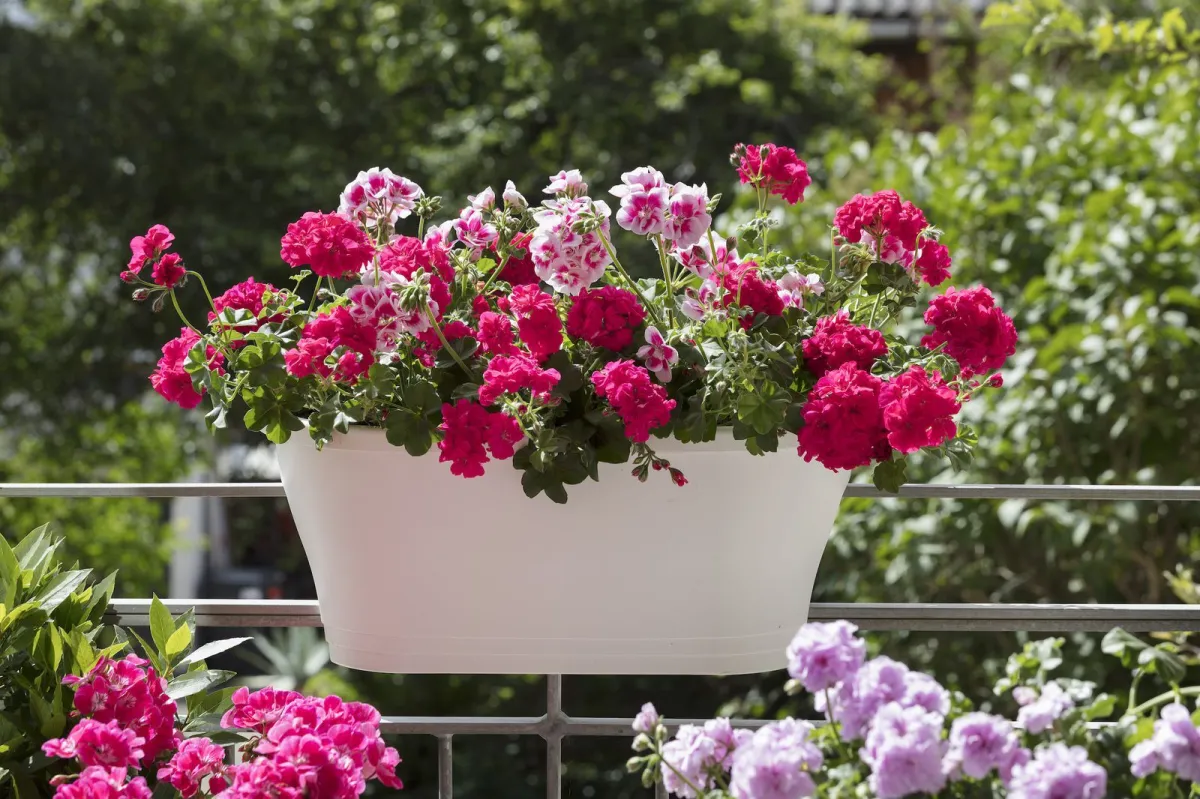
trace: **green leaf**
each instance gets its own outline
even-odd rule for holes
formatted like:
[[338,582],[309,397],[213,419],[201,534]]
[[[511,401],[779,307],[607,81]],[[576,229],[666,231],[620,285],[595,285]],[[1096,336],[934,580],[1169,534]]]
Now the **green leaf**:
[[169,683],[166,692],[168,697],[176,700],[197,694],[211,687],[222,684],[235,676],[234,672],[219,670],[201,670],[188,672]]
[[1133,666],[1137,658],[1137,653],[1148,648],[1148,644],[1119,627],[1111,629],[1103,638],[1101,644],[1101,652],[1118,657],[1126,668]]
[[220,654],[253,639],[250,637],[238,637],[213,641],[198,648],[180,661],[179,666],[185,666],[204,661],[210,657]]
[[175,629],[166,642],[164,652],[167,659],[172,661],[177,657],[186,652],[192,641],[192,635],[191,631],[186,624],[182,624]]
[[168,642],[175,631],[175,624],[170,612],[157,596],[153,596],[149,613],[150,631],[158,654],[165,654]]
[[1143,649],[1138,656],[1137,661],[1148,673],[1156,673],[1166,682],[1173,685],[1179,684],[1183,679],[1186,673],[1186,666],[1182,659],[1176,654],[1159,647]]
[[894,455],[891,460],[881,462],[876,465],[872,473],[872,482],[880,491],[895,494],[906,481],[906,470],[907,462],[902,458]]
[[585,378],[581,369],[571,361],[570,355],[566,351],[560,350],[550,356],[543,365],[543,368],[551,368],[557,370],[561,376],[559,382],[552,391],[555,396],[566,397],[585,386]]
[[56,575],[46,587],[33,600],[39,608],[49,613],[53,612],[67,597],[91,575],[91,569],[83,569],[64,572]]
[[7,608],[15,604],[20,581],[21,569],[13,550],[5,539],[0,535],[0,584],[3,588],[3,592],[0,597]]
[[773,383],[767,382],[757,391],[745,393],[739,396],[737,402],[737,419],[750,426],[759,434],[765,435],[774,432],[783,426],[785,415],[791,400],[790,395]]
[[403,446],[410,455],[418,457],[428,452],[434,443],[434,428],[429,419],[424,416],[419,416],[407,410],[393,410],[388,417],[386,425],[386,439],[394,446]]
[[35,583],[40,579],[37,574],[57,547],[58,543],[51,533],[49,524],[44,524],[28,534],[13,549],[21,569],[35,572]]
[[428,381],[419,379],[410,381],[403,389],[403,403],[404,409],[413,413],[428,415],[433,415],[440,412],[442,401],[436,387]]

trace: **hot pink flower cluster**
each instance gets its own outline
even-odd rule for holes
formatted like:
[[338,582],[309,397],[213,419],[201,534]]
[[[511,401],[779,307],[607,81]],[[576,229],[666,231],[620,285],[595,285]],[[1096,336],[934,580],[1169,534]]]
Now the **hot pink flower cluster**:
[[352,383],[368,370],[373,362],[377,344],[376,329],[356,321],[350,309],[340,306],[330,312],[317,315],[305,326],[296,349],[288,351],[284,356],[288,372],[297,377],[312,375]]
[[479,402],[483,405],[492,405],[502,396],[509,394],[518,394],[527,390],[533,398],[545,401],[561,376],[556,369],[542,369],[531,356],[518,354],[510,356],[499,356],[491,359],[483,376],[483,383],[478,392]]
[[845,242],[866,244],[879,260],[888,263],[901,263],[927,284],[933,286],[939,285],[949,278],[950,256],[945,246],[923,234],[928,225],[922,211],[910,202],[902,200],[895,191],[887,190],[868,195],[856,195],[835,213],[835,227]]
[[398,789],[403,786],[395,771],[400,759],[396,749],[386,746],[379,729],[380,715],[373,707],[360,703],[342,701],[339,697],[311,698],[274,690],[260,698],[239,689],[234,712],[226,714],[221,726],[261,733],[252,751],[259,756],[250,761],[227,768],[230,786],[218,794],[219,799],[354,799],[362,794],[368,781],[377,780],[386,787]]
[[738,160],[738,173],[741,183],[765,188],[770,194],[780,196],[789,204],[794,205],[803,200],[804,191],[811,182],[805,162],[799,158],[793,149],[768,143],[763,145],[739,145],[735,150],[735,156]]
[[645,312],[632,292],[612,286],[604,286],[596,289],[584,289],[574,300],[568,313],[566,328],[568,335],[597,347],[602,347],[618,353],[632,343],[635,332],[645,319]]
[[339,278],[358,274],[362,268],[374,255],[374,247],[363,229],[341,214],[327,214],[316,212],[307,212],[299,220],[290,224],[281,242],[281,259],[293,267],[308,266],[318,277]]
[[922,346],[930,348],[944,347],[946,353],[957,361],[966,377],[979,375],[1002,367],[1007,358],[1015,353],[1017,334],[1011,318],[995,305],[994,296],[984,286],[963,290],[949,289],[944,295],[934,298],[924,316],[925,322],[933,327],[933,332],[922,338]]
[[662,386],[654,384],[648,371],[629,360],[619,360],[611,362],[591,376],[597,395],[607,400],[624,423],[626,436],[633,442],[643,443],[647,441],[652,430],[669,422],[671,410],[675,407],[675,401],[668,398]]
[[442,423],[440,427],[443,437],[438,446],[441,453],[439,461],[449,462],[452,474],[464,477],[478,477],[484,474],[483,466],[492,458],[503,460],[513,457],[517,445],[525,438],[516,419],[501,412],[490,412],[481,405],[464,398],[457,401],[454,405],[446,404],[442,406]]
[[561,349],[563,342],[563,329],[553,297],[534,286],[520,286],[513,289],[507,303],[512,313],[516,318],[519,337],[531,354],[540,362]]
[[817,322],[812,336],[803,342],[802,348],[806,367],[815,375],[819,377],[847,363],[852,363],[860,369],[869,371],[877,360],[887,355],[888,349],[882,333],[874,328],[853,324],[846,309],[840,309],[832,316],[820,318]]
[[182,281],[186,274],[180,255],[166,252],[176,238],[165,225],[157,224],[150,228],[144,236],[136,236],[130,241],[131,258],[125,271],[121,273],[121,278],[124,282],[131,283],[139,282],[141,273],[147,264],[151,265],[151,277],[153,284],[168,290],[172,289]]
[[253,693],[243,687],[232,693],[232,707],[221,719],[222,728],[246,732],[249,741],[242,751],[255,757],[241,764],[227,765],[225,748],[204,737],[183,740],[176,728],[176,704],[164,696],[162,681],[134,655],[117,662],[103,658],[85,677],[66,680],[76,686],[75,705],[85,716],[66,737],[45,743],[46,755],[76,760],[84,769],[78,777],[55,777],[56,799],[150,799],[146,778],[136,774],[158,760],[156,777],[160,784],[170,785],[184,799],[201,795],[229,799],[354,799],[362,794],[368,781],[375,780],[395,790],[403,786],[395,772],[400,759],[395,749],[387,746],[380,733],[378,712],[367,704],[344,702],[337,697],[309,698],[293,692],[268,689]]

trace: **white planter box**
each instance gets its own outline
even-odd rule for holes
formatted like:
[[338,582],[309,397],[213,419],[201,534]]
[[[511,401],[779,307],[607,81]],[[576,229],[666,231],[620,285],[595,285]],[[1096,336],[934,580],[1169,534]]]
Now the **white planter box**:
[[469,480],[453,476],[436,451],[418,459],[387,443],[380,430],[354,429],[318,451],[304,433],[277,448],[281,477],[312,569],[333,662],[352,668],[386,673],[728,674],[765,672],[785,667],[785,647],[806,618],[813,583],[849,474],[802,461],[786,438],[777,453],[755,458],[725,431],[713,442],[697,445],[651,440],[656,452],[684,472],[690,485],[677,488],[665,473],[652,473],[645,484],[630,476],[631,465],[600,465],[601,480],[570,487],[566,506],[523,495],[519,472],[506,462],[489,462],[486,476]]

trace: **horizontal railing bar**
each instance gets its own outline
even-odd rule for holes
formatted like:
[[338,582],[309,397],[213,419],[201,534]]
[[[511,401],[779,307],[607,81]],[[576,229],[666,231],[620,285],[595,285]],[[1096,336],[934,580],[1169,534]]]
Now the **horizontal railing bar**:
[[[389,734],[456,735],[529,735],[550,736],[633,737],[631,726],[634,719],[573,717],[565,716],[553,723],[546,717],[430,717],[384,716],[381,722],[382,731]],[[765,720],[731,719],[732,727],[755,729],[766,724]],[[672,732],[684,724],[704,725],[704,720],[680,720],[664,719],[664,723]]]
[[[1079,501],[1200,501],[1200,486],[978,484],[905,484],[896,495],[884,493],[870,485],[857,483],[847,486],[844,496],[848,498],[951,499],[1011,499]],[[265,482],[261,483],[0,483],[0,498],[101,498],[257,497],[265,498],[286,496],[281,483]]]
[[[866,630],[1036,632],[1105,631],[1116,625],[1137,632],[1167,632],[1200,631],[1200,606],[1182,605],[1078,604],[904,603],[812,603],[808,616],[815,621],[846,619]],[[164,602],[174,615],[194,608],[198,625],[214,627],[320,627],[321,622],[318,604],[313,600],[205,600],[173,599]],[[113,599],[106,620],[127,626],[145,626],[148,622],[150,599]]]

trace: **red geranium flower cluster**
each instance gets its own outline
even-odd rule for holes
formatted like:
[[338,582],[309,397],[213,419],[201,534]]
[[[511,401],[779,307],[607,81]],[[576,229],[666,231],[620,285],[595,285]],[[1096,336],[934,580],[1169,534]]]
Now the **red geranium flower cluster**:
[[597,347],[601,347],[617,352],[632,344],[635,331],[644,321],[646,313],[639,303],[636,295],[629,291],[612,286],[603,286],[596,289],[584,289],[576,296],[568,313],[566,327],[568,335]]
[[[192,328],[185,327],[181,329],[180,335],[164,344],[161,356],[154,371],[149,378],[153,389],[166,400],[185,409],[195,408],[201,401],[205,388],[198,392],[193,385],[192,377],[185,369],[190,351],[200,340],[200,334]],[[211,371],[223,373],[224,356],[211,346],[207,346],[208,367]]]
[[646,443],[652,430],[670,422],[670,413],[677,403],[668,397],[663,387],[654,383],[648,371],[629,360],[619,360],[610,363],[592,375],[591,380],[599,397],[606,399],[623,421],[626,435],[634,443]]
[[750,259],[734,265],[722,274],[722,284],[725,292],[722,304],[724,308],[738,307],[751,309],[754,313],[743,317],[741,321],[743,328],[749,328],[758,314],[769,316],[782,316],[785,307],[778,288],[774,283],[763,279],[757,263]]
[[902,200],[896,191],[888,190],[868,195],[858,194],[836,211],[835,226],[844,242],[869,244],[879,260],[890,263],[902,263],[932,287],[939,285],[949,278],[951,261],[949,251],[943,244],[920,236],[928,224],[922,211],[910,202]]
[[467,477],[478,477],[484,474],[484,466],[492,457],[501,460],[511,458],[515,453],[515,447],[525,437],[517,421],[501,412],[491,412],[479,404],[463,398],[458,400],[454,405],[445,404],[441,407],[443,420],[440,429],[444,437],[438,444],[441,462],[449,462],[452,474]]
[[[378,336],[374,329],[356,322],[346,306],[340,306],[329,312],[317,315],[304,328],[296,348],[284,354],[287,371],[295,377],[305,377],[313,374],[352,384],[373,365]],[[340,348],[344,349],[334,364],[329,364],[329,358]]]
[[1015,353],[1018,336],[1011,318],[1001,309],[995,306],[995,299],[986,287],[976,287],[964,290],[949,289],[945,294],[934,298],[924,315],[924,321],[933,327],[933,331],[922,338],[921,345],[932,349],[944,345],[944,351],[958,363],[967,378],[1003,367],[1006,359]]
[[167,227],[158,223],[151,227],[144,236],[136,236],[130,241],[131,258],[125,271],[121,273],[121,279],[128,283],[137,281],[141,272],[148,263],[152,264],[152,281],[163,288],[171,289],[181,281],[186,273],[179,255],[165,252],[173,242],[175,237]]
[[800,430],[798,452],[806,461],[817,460],[829,469],[846,470],[870,464],[874,460],[886,460],[890,454],[879,399],[882,381],[850,361],[824,374],[809,394],[803,411],[804,425]]
[[741,183],[764,187],[773,195],[781,196],[785,202],[793,205],[803,200],[804,191],[811,182],[806,163],[800,159],[793,149],[769,143],[762,145],[739,145],[734,154],[741,154],[737,170]]
[[883,385],[879,395],[884,425],[888,432],[888,442],[894,450],[907,454],[915,452],[924,447],[935,447],[954,437],[958,429],[952,417],[961,410],[956,391],[947,385],[936,372],[931,377],[921,365],[912,365],[908,371],[900,374]]
[[519,337],[534,357],[540,362],[545,360],[554,353],[560,350],[563,340],[562,324],[555,306],[553,297],[534,286],[525,285],[514,288],[508,300],[509,308],[516,318]]
[[[509,257],[498,277],[513,286],[528,285],[537,285],[539,281],[529,249],[534,234],[528,232],[515,234],[510,241]],[[499,264],[500,257],[493,249],[487,255]]]
[[307,212],[296,222],[289,224],[287,232],[281,240],[281,258],[292,267],[309,266],[318,277],[340,278],[358,274],[374,255],[375,249],[364,230],[343,215]]
[[490,405],[505,394],[518,394],[527,389],[533,398],[545,401],[560,380],[561,374],[556,369],[542,369],[531,356],[520,354],[509,356],[497,356],[490,361],[483,376],[483,383],[478,392],[479,402],[484,406]]
[[514,342],[514,334],[511,320],[505,315],[489,311],[485,311],[479,315],[478,329],[476,333],[476,337],[483,352],[495,355],[511,355],[518,352]]
[[854,325],[845,309],[841,309],[832,316],[819,319],[811,337],[803,342],[802,349],[807,368],[818,377],[846,363],[852,363],[861,369],[869,371],[873,363],[887,354],[888,350],[884,337],[879,331],[869,327]]

